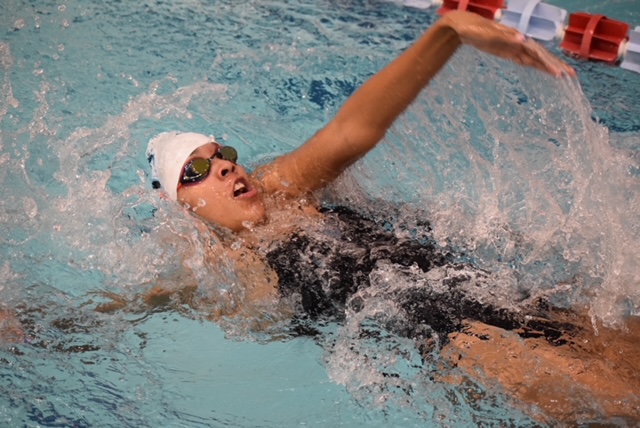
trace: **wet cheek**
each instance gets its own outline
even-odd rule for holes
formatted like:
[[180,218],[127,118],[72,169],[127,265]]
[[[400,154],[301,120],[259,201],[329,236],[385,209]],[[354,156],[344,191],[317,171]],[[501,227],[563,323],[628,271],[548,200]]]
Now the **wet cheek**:
[[194,210],[201,206],[201,198],[195,199],[197,198],[189,197],[179,197],[178,200],[181,205],[185,208],[189,210]]
[[192,210],[194,213],[198,211],[201,208],[203,208],[207,206],[207,201],[203,198],[199,198],[197,202],[196,206],[194,206]]

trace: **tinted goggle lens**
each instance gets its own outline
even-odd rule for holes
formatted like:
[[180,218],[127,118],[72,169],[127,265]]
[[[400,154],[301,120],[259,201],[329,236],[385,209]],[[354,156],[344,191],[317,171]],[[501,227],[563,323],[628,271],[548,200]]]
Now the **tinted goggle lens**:
[[236,149],[230,146],[222,146],[219,150],[214,156],[231,162],[236,164],[238,156]]
[[180,181],[182,184],[198,182],[207,177],[211,169],[211,163],[214,158],[222,159],[234,163],[236,163],[238,156],[235,148],[228,146],[221,146],[214,154],[211,158],[198,158],[194,159],[187,164],[184,170],[183,175]]
[[191,161],[185,168],[183,176],[181,181],[184,183],[187,182],[189,183],[201,180],[208,175],[211,167],[211,161],[207,159],[198,158]]

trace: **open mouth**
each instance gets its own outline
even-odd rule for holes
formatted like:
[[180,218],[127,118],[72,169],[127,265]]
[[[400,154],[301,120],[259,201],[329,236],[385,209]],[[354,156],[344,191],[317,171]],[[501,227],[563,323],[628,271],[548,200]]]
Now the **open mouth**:
[[238,180],[234,185],[233,192],[234,198],[242,195],[250,191],[250,189],[247,185],[243,180]]

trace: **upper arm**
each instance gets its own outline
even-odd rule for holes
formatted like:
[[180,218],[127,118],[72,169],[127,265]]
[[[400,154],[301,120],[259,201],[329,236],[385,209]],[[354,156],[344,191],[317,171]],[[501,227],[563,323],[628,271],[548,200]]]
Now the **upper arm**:
[[316,190],[325,186],[333,181],[349,166],[356,161],[380,140],[384,137],[384,130],[373,128],[361,127],[356,123],[341,120],[338,116],[325,127],[320,130],[301,146],[295,150],[277,158],[270,164],[257,171],[261,183],[265,191],[271,193],[280,192],[293,196]]

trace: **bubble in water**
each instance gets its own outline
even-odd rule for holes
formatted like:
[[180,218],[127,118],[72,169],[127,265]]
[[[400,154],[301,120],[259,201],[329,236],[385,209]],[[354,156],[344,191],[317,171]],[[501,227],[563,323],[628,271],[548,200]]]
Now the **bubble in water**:
[[21,18],[21,19],[16,20],[14,24],[14,28],[15,30],[19,30],[23,29],[26,25],[26,24],[25,20]]
[[37,204],[35,200],[29,197],[25,197],[23,200],[23,207],[25,212],[30,219],[32,219],[36,217],[38,213],[38,208]]

